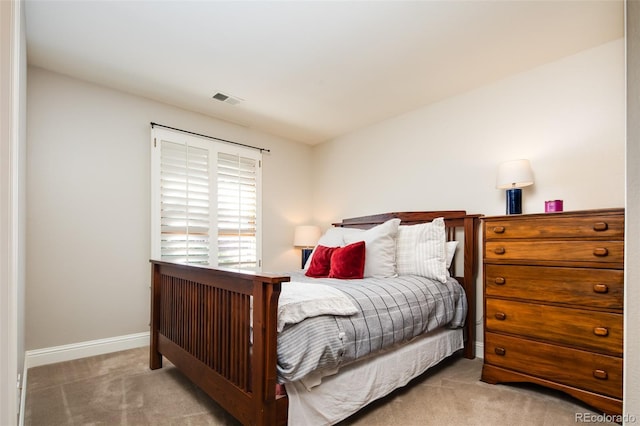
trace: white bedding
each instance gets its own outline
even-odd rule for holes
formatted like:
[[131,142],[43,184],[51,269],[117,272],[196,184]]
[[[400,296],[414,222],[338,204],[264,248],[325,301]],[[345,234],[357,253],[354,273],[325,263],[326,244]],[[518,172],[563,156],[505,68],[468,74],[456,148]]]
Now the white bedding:
[[408,342],[418,336],[441,327],[457,328],[463,326],[467,309],[466,297],[463,289],[456,280],[449,278],[446,283],[419,276],[406,275],[393,278],[367,278],[358,280],[316,279],[293,273],[290,278],[295,282],[326,285],[343,292],[358,309],[355,315],[321,315],[287,326],[278,334],[277,349],[277,381],[281,383],[298,381],[312,374],[304,383],[308,386],[314,386],[322,376],[331,375],[344,365],[390,347]]
[[352,315],[358,312],[352,301],[341,291],[329,286],[315,283],[291,282],[283,282],[280,295],[278,302],[278,318],[277,331],[281,332],[286,324],[295,324],[305,319],[321,315]]
[[388,394],[395,389],[403,386],[445,358],[463,347],[463,329],[439,329],[417,338],[409,344],[383,351],[383,353],[367,358],[359,360],[341,368],[339,374],[323,378],[321,385],[309,389],[300,381],[285,384],[289,400],[288,425],[330,425],[341,421],[370,403]]

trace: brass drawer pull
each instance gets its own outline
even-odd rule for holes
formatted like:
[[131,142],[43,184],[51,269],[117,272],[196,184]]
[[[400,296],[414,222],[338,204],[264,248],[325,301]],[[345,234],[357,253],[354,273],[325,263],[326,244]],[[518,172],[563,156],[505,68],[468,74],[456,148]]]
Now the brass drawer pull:
[[608,293],[609,289],[607,285],[605,284],[594,284],[593,289],[594,292],[604,294],[604,293]]
[[594,222],[593,229],[594,231],[599,232],[606,231],[608,228],[608,224],[605,222],[596,222],[595,224]]
[[603,247],[597,247],[599,248],[595,248],[593,252],[594,255],[600,257],[604,257],[608,255],[608,249]]
[[493,232],[497,234],[503,234],[505,231],[505,227],[501,226],[496,226],[493,228]]
[[602,336],[604,337],[608,336],[609,332],[608,333],[608,328],[604,327],[596,327],[593,329],[593,333],[598,336]]
[[506,315],[504,312],[496,312],[494,316],[495,316],[496,319],[501,321],[505,320],[507,316]]
[[500,347],[496,347],[494,350],[496,355],[503,356],[505,356],[506,352],[505,348]]
[[598,369],[594,370],[593,371],[593,376],[598,379],[605,380],[609,379],[608,378],[608,374],[606,371]]
[[494,249],[494,253],[500,255],[504,254],[506,250],[505,249],[504,247],[498,247]]
[[495,280],[495,284],[500,285],[504,285],[506,281],[504,277],[496,277]]

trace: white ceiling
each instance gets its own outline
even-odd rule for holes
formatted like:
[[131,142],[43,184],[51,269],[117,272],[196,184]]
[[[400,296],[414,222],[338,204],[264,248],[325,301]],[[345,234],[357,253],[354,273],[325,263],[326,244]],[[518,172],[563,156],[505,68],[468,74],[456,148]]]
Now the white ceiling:
[[[165,1],[25,0],[28,63],[40,67],[174,105],[304,143],[315,144],[508,76],[623,36],[623,4],[621,0],[589,1],[519,1],[446,0],[434,1]],[[211,100],[217,91],[243,99],[238,106]]]

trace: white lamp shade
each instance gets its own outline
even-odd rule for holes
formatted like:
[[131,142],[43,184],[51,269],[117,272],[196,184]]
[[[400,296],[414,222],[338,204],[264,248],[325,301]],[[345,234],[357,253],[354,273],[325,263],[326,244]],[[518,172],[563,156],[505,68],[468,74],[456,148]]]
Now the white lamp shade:
[[518,160],[514,160],[503,163],[499,165],[496,183],[496,188],[501,189],[520,188],[532,185],[534,183],[532,171],[529,160],[523,159]]
[[315,246],[320,237],[320,231],[319,227],[311,225],[299,225],[301,226],[296,226],[294,234],[294,246],[301,247],[311,247]]

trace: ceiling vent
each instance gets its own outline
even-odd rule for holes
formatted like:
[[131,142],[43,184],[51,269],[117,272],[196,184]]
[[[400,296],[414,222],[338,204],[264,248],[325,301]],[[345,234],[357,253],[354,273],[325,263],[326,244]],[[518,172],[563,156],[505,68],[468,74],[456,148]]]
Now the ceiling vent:
[[221,102],[223,102],[232,105],[236,105],[243,101],[243,99],[219,92],[215,93],[212,98]]

